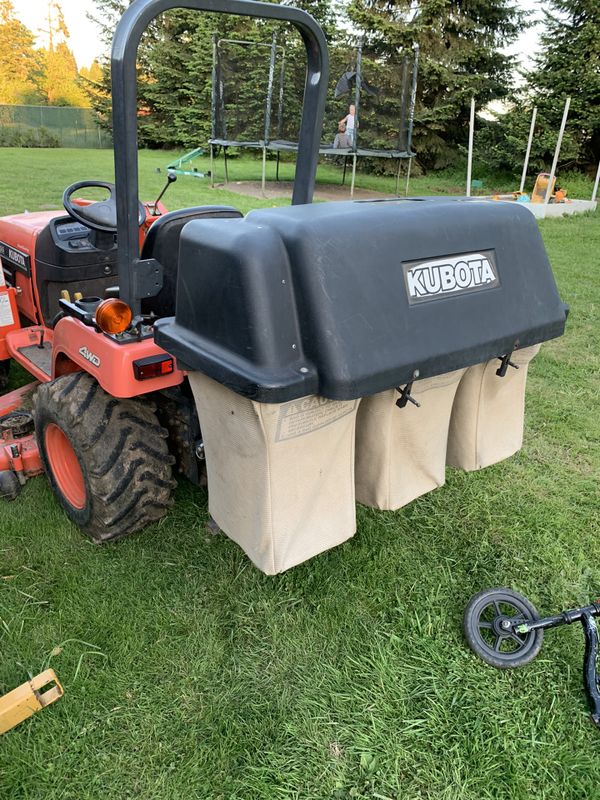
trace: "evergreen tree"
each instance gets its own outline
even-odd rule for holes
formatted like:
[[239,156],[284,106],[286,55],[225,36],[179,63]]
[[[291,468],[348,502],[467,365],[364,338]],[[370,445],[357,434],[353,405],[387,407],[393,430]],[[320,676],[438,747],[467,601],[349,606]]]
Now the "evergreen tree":
[[[298,127],[306,58],[304,47],[298,34],[277,23],[225,14],[203,13],[180,9],[165,13],[154,22],[142,39],[138,53],[138,135],[140,143],[149,146],[177,146],[196,147],[205,144],[211,133],[212,33],[219,39],[233,38],[251,41],[249,45],[223,45],[221,61],[225,83],[227,136],[238,139],[262,139],[264,135],[264,118],[270,54],[268,47],[276,30],[279,44],[286,48],[285,128],[291,139]],[[100,84],[86,81],[86,89],[102,124],[110,129],[110,66],[108,56],[101,62],[103,78]],[[109,45],[115,25],[127,4],[124,0],[95,0],[97,11],[92,18],[100,25],[104,41]],[[317,18],[332,39],[336,36],[336,16],[329,0],[307,0],[300,4]],[[271,137],[277,136],[278,73],[275,80]],[[224,136],[220,118],[216,136]],[[280,51],[278,51],[277,72],[280,65]]]
[[535,67],[527,76],[532,88],[532,100],[538,107],[542,122],[558,132],[566,97],[571,97],[571,102],[567,129],[573,144],[570,153],[566,152],[561,156],[564,162],[570,155],[581,165],[588,163],[597,164],[600,159],[600,3],[596,0],[549,0],[550,9],[545,11],[545,29],[541,39],[541,51],[535,62]]
[[39,102],[38,82],[40,78],[41,65],[38,53],[33,49],[34,37],[30,30],[16,18],[11,0],[0,0],[0,104],[18,104]]
[[69,32],[65,22],[61,6],[54,0],[48,3],[47,28],[43,31],[48,37],[48,47],[40,52],[42,58],[43,74],[41,85],[45,104],[61,106],[84,106],[89,104],[86,94],[81,87],[77,65],[73,54],[68,45]]
[[[420,49],[419,83],[414,138],[419,160],[425,167],[443,166],[455,160],[457,147],[466,142],[470,100],[473,95],[480,106],[494,99],[504,98],[510,91],[512,60],[499,51],[514,41],[525,22],[524,14],[509,0],[384,0],[350,0],[349,17],[365,39],[367,55],[388,72],[386,90],[399,96],[397,61],[400,53],[416,43]],[[369,124],[368,112],[362,121],[362,134],[364,138]]]

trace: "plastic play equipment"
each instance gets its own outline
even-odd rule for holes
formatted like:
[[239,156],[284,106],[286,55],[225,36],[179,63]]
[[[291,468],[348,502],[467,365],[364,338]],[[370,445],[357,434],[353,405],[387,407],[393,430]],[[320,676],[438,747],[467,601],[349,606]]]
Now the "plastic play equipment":
[[173,501],[173,469],[199,485],[207,477],[210,515],[265,573],[278,573],[350,538],[356,531],[355,499],[377,508],[395,509],[443,483],[446,463],[472,471],[507,457],[521,447],[526,372],[541,343],[563,334],[566,317],[535,220],[518,204],[426,198],[377,202],[312,204],[328,81],[328,54],[323,32],[311,17],[295,7],[241,0],[185,0],[185,7],[287,21],[300,30],[308,58],[292,207],[255,210],[245,217],[232,207],[202,206],[167,212],[160,202],[141,204],[138,198],[136,52],[143,31],[159,13],[178,6],[177,0],[134,0],[116,27],[112,55],[113,119],[116,182],[106,201],[91,203],[74,195],[97,182],[81,182],[65,190],[65,210],[0,218],[0,253],[6,285],[0,288],[0,376],[6,385],[8,360],[24,365],[38,383],[0,398],[0,485],[11,498],[23,481],[43,469],[68,517],[98,543],[128,535],[165,515]]
[[510,588],[494,588],[482,591],[472,597],[465,611],[463,625],[465,636],[472,651],[489,665],[502,669],[521,667],[533,661],[540,652],[545,630],[579,622],[582,626],[585,638],[584,675],[584,684],[593,723],[600,728],[600,681],[597,670],[598,646],[598,633],[595,618],[600,615],[600,600],[587,606],[571,609],[549,617],[541,618],[533,604],[524,596]]

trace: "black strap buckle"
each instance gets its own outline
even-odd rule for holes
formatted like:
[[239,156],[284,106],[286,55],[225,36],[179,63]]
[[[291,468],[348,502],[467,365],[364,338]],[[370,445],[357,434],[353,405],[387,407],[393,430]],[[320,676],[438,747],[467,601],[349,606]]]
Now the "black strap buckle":
[[418,407],[422,406],[412,395],[412,388],[415,379],[419,377],[419,370],[415,370],[413,374],[413,378],[404,388],[396,387],[396,391],[398,391],[400,395],[396,402],[397,407],[402,408],[406,407],[407,403],[409,402]]
[[501,361],[500,367],[496,371],[496,376],[503,377],[507,374],[508,366],[518,370],[520,366],[516,364],[510,359],[514,351],[512,351],[505,355],[497,358]]

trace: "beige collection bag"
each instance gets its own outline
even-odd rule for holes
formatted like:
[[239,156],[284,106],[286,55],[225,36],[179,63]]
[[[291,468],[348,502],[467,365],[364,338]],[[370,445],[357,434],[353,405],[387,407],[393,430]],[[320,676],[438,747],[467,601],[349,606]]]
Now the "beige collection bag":
[[197,406],[206,454],[210,514],[224,533],[239,544],[255,564],[267,574],[274,574],[285,570],[343,542],[354,535],[356,528],[354,473],[354,450],[356,413],[359,401],[334,401],[314,396],[306,397],[280,404],[262,404],[243,397],[196,371],[188,375]]
[[446,452],[449,425],[455,393],[465,369],[415,382],[411,394],[421,405],[417,407],[409,402],[403,409],[395,405],[400,393],[393,389],[362,399],[357,417],[356,468],[356,496],[358,501],[374,508],[391,510],[400,508],[419,496],[444,484],[445,480]]
[[468,471],[478,470],[508,458],[521,448],[523,437],[525,390],[529,363],[539,350],[540,344],[513,352],[511,359],[520,369],[509,367],[504,377],[499,377],[496,373],[501,361],[496,359],[468,368],[458,387],[450,425],[447,461],[449,465]]

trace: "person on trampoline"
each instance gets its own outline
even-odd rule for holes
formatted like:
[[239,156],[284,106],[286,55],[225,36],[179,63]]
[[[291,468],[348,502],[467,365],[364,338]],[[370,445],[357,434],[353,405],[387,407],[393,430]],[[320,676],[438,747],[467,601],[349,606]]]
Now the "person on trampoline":
[[345,127],[346,134],[348,138],[351,148],[354,144],[355,130],[355,116],[356,110],[354,104],[350,104],[348,113],[339,123],[344,123]]
[[333,144],[333,148],[338,149],[349,149],[351,145],[349,138],[346,131],[346,125],[343,120],[338,123],[338,132],[335,137]]

